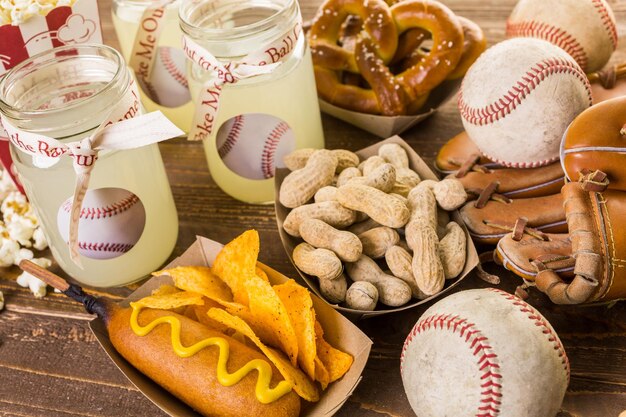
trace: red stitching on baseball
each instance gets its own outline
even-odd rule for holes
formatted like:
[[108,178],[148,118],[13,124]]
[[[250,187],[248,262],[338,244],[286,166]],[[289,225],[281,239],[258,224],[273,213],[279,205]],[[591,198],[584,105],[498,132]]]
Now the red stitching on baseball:
[[593,5],[596,9],[599,14],[603,24],[607,32],[612,43],[614,49],[617,49],[618,37],[617,31],[614,20],[611,16],[603,0],[592,0]]
[[168,47],[163,47],[159,49],[159,53],[163,63],[167,71],[180,85],[186,89],[188,89],[188,82],[185,74],[181,73],[175,63],[172,59],[170,51]]
[[533,162],[507,162],[500,159],[494,157],[483,152],[481,152],[482,155],[494,162],[498,164],[506,167],[517,168],[534,168],[544,166],[555,162],[560,159],[559,156],[556,156],[551,158]]
[[134,247],[134,244],[112,243],[97,243],[83,242],[79,242],[78,245],[79,249],[100,252],[100,251],[113,252],[125,253]]
[[492,123],[505,117],[509,114],[536,88],[548,77],[555,74],[569,74],[573,75],[583,83],[587,91],[589,103],[591,106],[591,91],[588,79],[585,74],[577,64],[566,59],[556,58],[550,58],[537,63],[528,70],[525,75],[500,98],[482,108],[477,108],[471,107],[465,101],[463,95],[463,85],[460,91],[458,105],[463,119],[472,124],[482,126]]
[[536,309],[516,296],[495,288],[489,288],[490,291],[498,293],[518,307],[521,312],[527,315],[527,317],[533,321],[535,325],[542,328],[542,332],[548,336],[548,341],[552,343],[554,348],[557,352],[566,373],[568,383],[570,378],[570,363],[563,346],[561,342],[556,334],[548,323],[540,314]]
[[507,19],[506,30],[507,37],[529,37],[542,39],[560,47],[573,57],[584,70],[587,67],[588,59],[587,55],[583,48],[573,35],[560,28],[547,23],[530,20],[530,21],[511,22]]
[[225,141],[218,150],[219,155],[222,159],[225,158],[232,149],[236,143],[239,138],[243,125],[243,115],[239,115],[234,118],[234,122],[229,131],[227,137]]
[[262,153],[261,164],[261,168],[265,178],[272,178],[275,173],[274,157],[276,149],[278,146],[282,137],[289,131],[289,125],[281,120],[270,133],[266,139]]
[[[80,215],[80,219],[87,219],[91,220],[112,217],[126,211],[139,202],[141,201],[137,196],[131,193],[131,195],[119,201],[103,207],[82,207]],[[73,201],[69,200],[63,204],[63,210],[68,213],[70,213]]]
[[151,100],[158,104],[160,104],[160,100],[156,91],[156,90],[153,85],[149,81],[143,80],[144,81],[139,84],[143,87],[145,93],[148,95]]
[[502,379],[498,358],[488,340],[476,327],[476,325],[456,315],[446,314],[438,314],[421,320],[414,326],[404,343],[400,359],[402,374],[405,353],[415,336],[429,330],[446,330],[459,335],[468,345],[477,361],[481,374],[481,396],[480,403],[477,409],[476,417],[495,417],[499,415],[502,395]]

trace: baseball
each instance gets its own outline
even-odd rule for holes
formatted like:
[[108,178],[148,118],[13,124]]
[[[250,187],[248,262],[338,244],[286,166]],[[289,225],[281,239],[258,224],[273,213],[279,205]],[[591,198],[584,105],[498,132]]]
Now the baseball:
[[[80,254],[88,258],[97,259],[111,259],[122,255],[132,249],[142,235],[145,224],[145,209],[140,199],[134,194],[129,191],[118,188],[102,188],[93,190],[88,190],[84,199],[80,215],[78,241]],[[66,243],[69,239],[69,226],[73,195],[59,207],[57,218],[57,224],[61,235]]]
[[615,19],[609,4],[604,0],[520,0],[509,17],[506,31],[507,37],[529,37],[543,39],[552,43],[569,53],[578,63],[585,72],[592,72],[603,68],[616,48],[618,39]]
[[176,107],[184,105],[191,100],[185,69],[185,58],[184,54],[181,50],[170,47],[158,47],[153,67],[150,77],[150,83],[142,85],[152,100],[161,105],[167,107]]
[[447,297],[430,307],[417,322],[405,341],[401,357],[401,372],[404,387],[412,408],[419,417],[467,416],[471,415],[489,417],[554,417],[559,410],[569,381],[569,362],[560,340],[552,327],[542,315],[518,297],[496,289],[491,288],[463,291]]
[[256,113],[236,116],[225,122],[219,129],[216,137],[218,154],[228,168],[240,176],[251,179],[263,179],[274,178],[275,167],[283,167],[283,157],[295,149],[295,138],[292,130],[287,123],[271,115]]
[[532,38],[513,38],[495,45],[482,54],[469,70],[464,79],[459,96],[459,108],[465,130],[484,155],[493,161],[509,167],[528,168],[546,165],[558,160],[560,140],[569,123],[581,112],[591,105],[591,92],[587,77],[578,64],[566,52],[546,41]]

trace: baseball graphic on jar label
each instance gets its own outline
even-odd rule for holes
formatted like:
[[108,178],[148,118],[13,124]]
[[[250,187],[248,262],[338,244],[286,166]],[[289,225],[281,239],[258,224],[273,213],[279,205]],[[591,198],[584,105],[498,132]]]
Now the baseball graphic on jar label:
[[224,164],[231,170],[240,176],[250,179],[260,180],[272,178],[277,167],[284,167],[283,157],[295,149],[295,137],[293,131],[287,123],[277,117],[260,113],[252,113],[239,115],[229,119],[220,126],[216,138],[217,151]]
[[[144,230],[146,219],[145,208],[139,197],[127,190],[119,188],[102,188],[87,191],[83,203],[80,216],[78,237],[79,253],[87,258],[104,260],[118,257],[130,251],[139,240]],[[69,196],[59,207],[57,218],[57,224],[63,240],[67,242],[69,238],[69,232],[70,216],[73,196]]]
[[178,107],[183,105],[191,100],[185,69],[186,58],[181,50],[171,47],[163,47],[157,49],[156,55],[151,73],[149,81],[145,81],[139,76],[138,80],[144,92],[152,100],[156,103],[166,107]]

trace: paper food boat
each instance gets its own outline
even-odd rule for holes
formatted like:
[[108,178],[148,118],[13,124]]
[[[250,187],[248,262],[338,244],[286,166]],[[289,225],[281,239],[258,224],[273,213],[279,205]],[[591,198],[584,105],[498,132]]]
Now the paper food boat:
[[[451,219],[458,223],[465,232],[467,243],[467,251],[464,269],[458,277],[451,280],[447,280],[444,288],[441,292],[423,300],[413,300],[405,305],[395,308],[383,306],[379,303],[376,311],[357,310],[338,305],[331,305],[352,319],[370,317],[402,311],[424,304],[444,295],[461,282],[479,263],[478,254],[467,229],[458,212],[454,210],[451,214]],[[280,185],[290,171],[286,168],[276,169],[275,182],[275,202],[277,222],[280,236],[287,255],[304,281],[315,294],[322,298],[319,288],[318,279],[303,272],[293,262],[292,254],[294,249],[302,240],[286,233],[283,227],[284,220],[291,209],[284,207],[278,200]],[[379,148],[383,145],[389,143],[396,143],[403,147],[408,155],[410,168],[417,172],[421,179],[440,180],[413,149],[403,140],[398,136],[394,136],[376,144],[356,152],[362,160],[377,154]]]
[[[332,416],[345,403],[360,381],[362,373],[368,358],[372,343],[370,339],[353,324],[315,295],[311,295],[316,313],[316,317],[323,326],[325,339],[334,346],[353,355],[354,361],[351,368],[342,378],[332,383],[322,394],[319,402],[314,403],[303,402],[300,417],[313,417]],[[115,349],[110,342],[103,322],[99,319],[93,319],[89,325],[102,347],[124,375],[151,401],[169,415],[177,417],[201,417],[198,413],[130,365]],[[196,241],[186,252],[169,264],[166,268],[172,268],[178,266],[210,266],[221,249],[222,244],[199,236]],[[121,302],[121,306],[128,306],[130,302],[147,296],[162,284],[173,284],[170,278],[162,276],[152,278]],[[258,266],[266,272],[272,284],[279,284],[288,280],[289,278],[259,262]]]
[[455,80],[444,82],[435,88],[430,94],[420,113],[416,115],[404,116],[387,116],[375,115],[348,110],[335,106],[319,98],[319,103],[321,111],[362,129],[382,138],[386,138],[391,136],[400,134],[424,120],[434,113],[440,107],[456,94],[461,84],[461,80]]

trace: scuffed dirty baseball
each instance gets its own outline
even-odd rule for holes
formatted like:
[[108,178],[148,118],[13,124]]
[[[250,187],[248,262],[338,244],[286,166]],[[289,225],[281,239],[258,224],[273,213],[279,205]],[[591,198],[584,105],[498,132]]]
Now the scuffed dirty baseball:
[[464,80],[459,97],[459,108],[464,126],[468,134],[485,156],[494,161],[506,166],[518,168],[528,168],[546,165],[558,160],[560,139],[573,118],[591,105],[591,91],[586,75],[573,58],[561,49],[546,41],[532,38],[515,38],[501,42],[484,52],[469,70]]
[[560,47],[572,56],[585,72],[593,72],[601,69],[606,65],[617,46],[618,39],[615,18],[610,6],[605,0],[520,0],[517,4],[507,21],[506,34],[508,38],[515,37],[532,37],[546,40]]
[[436,303],[423,314],[406,339],[401,356],[401,371],[404,387],[413,410],[421,417],[464,416],[537,417],[554,417],[559,410],[569,381],[569,363],[561,341],[548,321],[532,307],[517,297],[496,289],[491,288],[459,292]]

